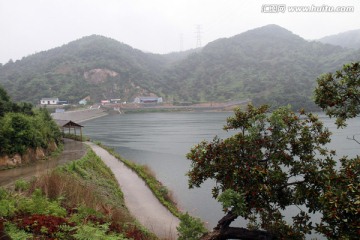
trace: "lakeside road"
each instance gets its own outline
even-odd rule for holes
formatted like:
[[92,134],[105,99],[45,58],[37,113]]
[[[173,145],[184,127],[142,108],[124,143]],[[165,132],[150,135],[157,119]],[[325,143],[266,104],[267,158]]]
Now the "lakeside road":
[[172,214],[167,208],[163,206],[153,194],[146,184],[135,172],[130,169],[123,163],[110,154],[106,150],[95,144],[90,142],[86,142],[93,150],[113,172],[117,180],[124,195],[125,203],[130,212],[141,224],[154,233],[161,239],[177,239],[177,232],[176,228],[179,224],[179,219]]

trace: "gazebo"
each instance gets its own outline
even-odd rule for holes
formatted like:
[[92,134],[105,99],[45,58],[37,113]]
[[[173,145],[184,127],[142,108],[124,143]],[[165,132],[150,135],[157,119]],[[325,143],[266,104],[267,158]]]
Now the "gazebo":
[[[80,132],[80,138],[82,142],[82,130],[83,126],[70,120],[65,120],[55,119],[55,121],[57,124],[62,130],[63,136],[65,133],[65,129],[67,129],[68,134],[71,134],[73,132],[76,137],[77,135],[77,128]],[[71,130],[72,129],[74,130]]]

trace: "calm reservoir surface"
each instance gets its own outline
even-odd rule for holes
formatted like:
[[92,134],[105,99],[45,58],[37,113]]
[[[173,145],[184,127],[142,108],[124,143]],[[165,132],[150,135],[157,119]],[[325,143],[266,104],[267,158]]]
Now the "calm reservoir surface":
[[[216,225],[217,221],[224,215],[219,204],[212,198],[211,193],[212,183],[209,181],[202,185],[201,189],[188,189],[187,177],[185,175],[190,166],[190,162],[185,156],[189,151],[191,147],[203,140],[212,140],[215,135],[224,138],[231,135],[222,129],[226,122],[226,118],[232,115],[232,113],[216,112],[185,112],[180,113],[140,113],[117,115],[112,115],[88,121],[84,123],[84,133],[93,140],[100,141],[104,144],[113,148],[123,157],[138,163],[148,165],[155,172],[158,179],[172,191],[181,209],[201,218],[203,221],[208,222],[207,227],[211,228]],[[339,155],[344,155],[355,156],[359,149],[359,145],[353,141],[346,138],[355,135],[360,139],[360,123],[359,118],[348,121],[349,125],[347,129],[338,129],[332,124],[334,120],[328,119],[323,114],[321,118],[325,124],[333,133],[333,142],[329,144],[329,148],[336,149]]]

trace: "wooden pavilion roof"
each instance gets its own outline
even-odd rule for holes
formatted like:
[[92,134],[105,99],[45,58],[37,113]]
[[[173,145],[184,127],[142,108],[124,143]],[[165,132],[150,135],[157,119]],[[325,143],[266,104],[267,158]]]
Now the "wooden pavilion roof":
[[81,125],[70,120],[65,120],[55,119],[55,121],[59,127],[66,128],[80,128],[85,127]]

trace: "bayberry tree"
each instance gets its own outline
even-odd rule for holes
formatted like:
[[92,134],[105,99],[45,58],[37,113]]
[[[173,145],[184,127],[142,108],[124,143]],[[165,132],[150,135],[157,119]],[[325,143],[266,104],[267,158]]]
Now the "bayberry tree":
[[[326,176],[326,191],[320,197],[322,207],[321,211],[322,215],[321,223],[317,225],[316,229],[331,239],[359,239],[360,233],[360,156],[353,157],[355,158],[342,157],[340,160],[339,169],[328,173]],[[336,117],[336,123],[338,127],[345,127],[347,119],[359,116],[360,112],[360,62],[345,64],[342,69],[333,74],[329,73],[321,76],[317,79],[318,85],[315,90],[315,102],[325,110],[326,114],[332,117]],[[360,144],[359,140],[354,134],[350,139],[355,141]]]
[[[270,113],[268,106],[255,107],[250,104],[246,110],[237,109],[234,116],[229,118],[224,129],[228,131],[234,131],[234,135],[226,139],[220,139],[216,137],[210,142],[204,141],[192,148],[186,157],[192,161],[191,168],[188,174],[190,188],[199,187],[206,179],[213,179],[215,183],[212,193],[215,198],[222,203],[226,216],[220,220],[214,230],[202,239],[301,239],[313,229],[310,213],[317,212],[322,208],[319,198],[319,194],[325,191],[323,182],[324,176],[333,169],[335,162],[332,157],[334,153],[324,147],[330,140],[330,133],[314,114],[303,112],[296,114],[287,107],[280,108]],[[245,227],[231,227],[230,223],[239,217],[249,220],[249,224]],[[285,221],[284,211],[295,206],[297,211],[293,211],[293,222]]]
[[317,86],[315,90],[315,103],[325,110],[326,114],[332,117],[336,117],[336,124],[340,127],[344,127],[346,119],[353,118],[360,114],[360,62],[345,64],[342,69],[333,74],[331,73],[324,74],[317,79]]

